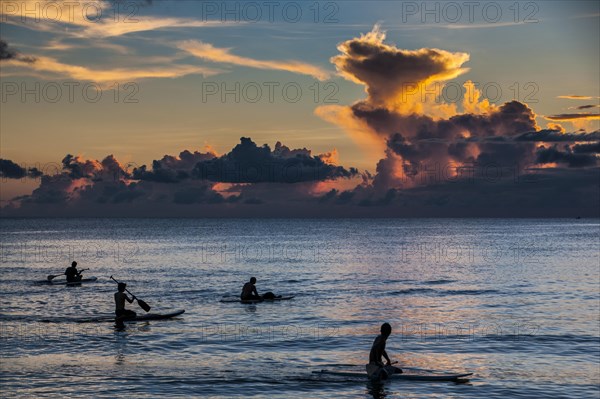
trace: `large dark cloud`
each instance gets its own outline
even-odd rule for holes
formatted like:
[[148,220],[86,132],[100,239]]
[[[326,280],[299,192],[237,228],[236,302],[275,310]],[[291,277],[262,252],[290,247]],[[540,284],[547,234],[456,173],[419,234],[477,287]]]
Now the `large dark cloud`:
[[217,182],[240,183],[259,183],[263,182],[278,183],[295,183],[309,181],[319,181],[353,177],[359,173],[355,168],[344,169],[344,167],[327,164],[320,156],[312,156],[310,151],[305,149],[297,150],[292,150],[278,142],[273,152],[268,145],[259,146],[250,139],[242,137],[240,144],[236,145],[230,152],[220,157],[197,163],[191,174],[196,178]]
[[189,173],[187,171],[172,169],[168,167],[163,167],[160,161],[153,161],[152,168],[151,170],[147,170],[146,164],[134,169],[133,172],[132,177],[137,180],[142,180],[166,183],[177,183],[190,177]]
[[[310,203],[314,198],[312,191],[316,184],[341,177],[352,177],[359,173],[355,168],[348,169],[330,164],[331,153],[313,156],[308,148],[292,149],[278,142],[272,151],[268,145],[258,146],[248,138],[242,138],[241,143],[222,157],[213,152],[182,151],[178,156],[166,155],[152,163],[151,170],[144,166],[135,168],[131,174],[111,154],[100,161],[67,154],[62,161],[62,170],[55,175],[42,177],[40,186],[29,195],[20,197],[16,200],[20,206],[19,213],[38,212],[51,206],[54,212],[68,212],[59,207],[73,209],[74,215],[87,209],[92,214],[105,214],[116,207],[121,211],[127,206],[140,212],[144,209],[162,212],[171,212],[182,207],[195,210],[194,205],[214,207],[248,206],[252,207],[265,204],[286,202],[300,204]],[[19,178],[25,175],[26,171],[10,161],[0,163],[3,175]],[[221,192],[215,190],[215,186],[222,182],[230,183],[220,186]],[[288,175],[277,173],[284,170]]]
[[133,179],[166,183],[177,183],[190,178],[215,182],[236,183],[295,183],[309,181],[318,181],[353,177],[359,173],[355,168],[347,169],[327,162],[328,154],[313,156],[310,150],[305,148],[299,149],[291,149],[278,141],[272,151],[268,145],[259,146],[250,139],[242,137],[240,143],[233,148],[229,153],[219,156],[213,152],[206,153],[183,151],[177,157],[166,155],[160,160],[153,161],[151,169],[144,165],[134,169],[132,175]]
[[159,182],[166,183],[177,183],[183,180],[190,178],[192,171],[197,163],[215,158],[217,155],[213,152],[202,153],[197,151],[192,152],[185,150],[177,156],[165,155],[162,159],[153,161],[151,171],[144,165],[134,169],[132,174],[133,179]]
[[12,179],[18,179],[26,177],[35,178],[42,176],[42,172],[40,172],[36,167],[30,168],[24,168],[10,160],[0,159],[0,177]]
[[524,133],[515,137],[515,141],[528,141],[551,142],[577,142],[600,141],[600,131],[596,131],[587,133],[563,133],[557,130],[546,129],[537,131]]
[[113,155],[106,156],[101,162],[94,160],[85,160],[78,156],[67,154],[62,161],[63,169],[71,179],[88,178],[98,180],[104,180],[108,179],[117,180],[129,176],[129,174],[121,164],[117,161]]
[[[550,147],[545,147],[543,146],[537,149],[536,154],[536,163],[541,164],[556,163],[568,165],[570,167],[579,168],[583,167],[594,166],[598,163],[598,159],[593,152],[594,151],[598,151],[598,143],[590,147],[583,147],[584,151],[581,152],[582,147],[578,147],[578,152],[574,152],[568,145],[563,150],[559,149],[557,145],[554,145]],[[593,151],[585,151],[588,149]]]
[[583,169],[561,168],[527,169],[503,174],[479,172],[462,178],[437,179],[430,184],[401,189],[391,189],[379,193],[366,185],[361,185],[350,191],[331,191],[320,197],[320,202],[332,206],[331,215],[344,214],[350,207],[353,216],[421,217],[585,217],[600,217],[600,208],[598,204],[600,197],[600,167]]
[[572,151],[575,153],[591,153],[600,154],[600,141],[594,143],[578,144],[577,144],[571,147]]
[[[477,99],[463,102],[462,111],[456,106],[419,103],[418,98],[404,99],[406,85],[442,81],[460,74],[469,55],[434,49],[405,50],[383,43],[384,35],[376,29],[369,34],[339,44],[341,55],[331,59],[343,76],[366,86],[366,98],[342,109],[341,117],[379,144],[385,143],[385,152],[377,164],[375,175],[336,165],[334,153],[315,155],[307,148],[291,149],[279,142],[272,148],[245,138],[226,154],[183,151],[177,156],[166,155],[129,173],[111,156],[99,161],[68,155],[63,160],[63,169],[57,176],[44,176],[38,189],[18,200],[21,206],[8,215],[30,216],[48,214],[80,216],[200,216],[204,217],[367,216],[383,217],[440,216],[600,216],[598,205],[600,169],[598,163],[600,132],[567,133],[557,124],[549,124],[552,129],[540,129],[536,123],[536,114],[528,105],[515,100],[498,106]],[[7,175],[22,176],[25,172],[7,163],[1,170]],[[339,178],[363,178],[353,189],[343,185],[354,182]]]
[[19,179],[25,177],[27,174],[25,169],[11,161],[10,160],[0,159],[0,177],[15,179]]
[[[591,167],[597,164],[597,144],[600,139],[600,132],[566,133],[560,130],[540,130],[536,123],[536,115],[530,107],[518,101],[510,101],[498,106],[481,99],[481,94],[470,80],[464,84],[463,113],[459,112],[454,104],[431,103],[419,93],[408,96],[409,87],[432,90],[431,83],[457,76],[464,71],[461,65],[469,59],[468,55],[435,49],[404,50],[384,42],[385,34],[376,27],[371,33],[344,42],[338,46],[341,54],[331,59],[344,77],[366,86],[368,97],[349,106],[351,117],[358,121],[354,126],[367,126],[374,136],[386,144],[385,157],[378,162],[375,176],[363,191],[370,186],[376,196],[380,196],[380,200],[365,199],[366,204],[388,203],[389,190],[431,185],[431,175],[446,173],[447,177],[460,178],[459,174],[468,168],[514,170],[526,165],[555,163],[574,168]],[[547,117],[557,119],[594,118],[591,114],[566,114]],[[578,143],[582,146],[543,147],[536,149],[543,142]]]
[[[376,186],[383,191],[398,187],[396,176],[399,172],[408,177],[416,178],[420,172],[433,168],[443,168],[450,165],[476,162],[482,165],[501,165],[508,166],[520,163],[531,163],[535,158],[533,140],[513,140],[512,136],[536,130],[535,115],[529,107],[517,101],[511,101],[485,114],[459,114],[446,119],[437,119],[424,115],[399,113],[382,107],[373,107],[365,102],[355,104],[352,108],[354,116],[363,121],[376,132],[385,138],[388,149],[387,159],[380,162],[377,167]],[[390,154],[398,155],[397,159],[390,159]]]

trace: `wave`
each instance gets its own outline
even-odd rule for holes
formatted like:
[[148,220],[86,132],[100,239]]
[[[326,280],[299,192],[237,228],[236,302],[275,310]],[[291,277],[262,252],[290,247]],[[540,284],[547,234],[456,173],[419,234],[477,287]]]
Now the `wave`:
[[422,282],[423,285],[439,285],[453,283],[457,281],[458,280],[440,279],[438,280],[430,280]]
[[497,294],[501,293],[500,291],[491,289],[473,289],[451,290],[445,290],[429,288],[408,288],[389,292],[388,295],[401,295],[422,294],[426,294],[428,293],[440,296],[453,295],[459,296],[462,295],[478,295]]
[[406,295],[423,293],[427,293],[432,292],[432,293],[437,292],[437,290],[428,288],[411,288],[407,289],[404,289],[390,292],[389,295]]

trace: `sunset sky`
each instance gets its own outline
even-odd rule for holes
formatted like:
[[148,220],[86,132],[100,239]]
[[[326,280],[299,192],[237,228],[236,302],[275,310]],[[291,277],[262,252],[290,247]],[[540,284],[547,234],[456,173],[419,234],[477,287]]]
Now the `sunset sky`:
[[[459,2],[450,7],[445,2],[303,2],[109,1],[98,0],[81,2],[3,1],[0,5],[0,77],[1,81],[0,158],[4,160],[0,196],[5,215],[38,215],[53,210],[77,209],[77,215],[123,216],[130,207],[145,216],[144,210],[167,209],[165,215],[206,215],[200,208],[232,211],[240,216],[287,215],[286,206],[297,202],[302,215],[345,215],[376,207],[375,215],[404,215],[411,207],[435,216],[470,215],[466,208],[481,209],[475,215],[496,215],[494,209],[524,206],[523,212],[544,207],[537,216],[572,215],[557,210],[574,207],[589,215],[597,214],[598,180],[600,69],[600,11],[598,1],[482,2],[470,9]],[[508,169],[517,164],[531,166],[545,183],[535,188],[515,187],[513,171],[504,174],[488,193],[480,187],[463,190],[454,171],[435,184],[418,174],[429,165],[473,165]],[[302,178],[291,181],[257,172],[250,178],[224,177],[213,171],[250,160],[279,168],[293,158],[302,164]],[[179,154],[185,150],[195,153],[186,162]],[[115,167],[123,176],[108,182]],[[100,89],[103,97],[92,101]],[[507,209],[496,214],[512,215]],[[153,160],[163,161],[154,169]]]

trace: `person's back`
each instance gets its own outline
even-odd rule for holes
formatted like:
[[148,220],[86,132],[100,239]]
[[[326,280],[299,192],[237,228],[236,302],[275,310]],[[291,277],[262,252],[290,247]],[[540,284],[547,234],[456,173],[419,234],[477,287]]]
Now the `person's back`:
[[383,365],[383,363],[381,360],[382,356],[385,351],[386,342],[386,338],[382,337],[382,335],[378,335],[374,340],[370,351],[369,358],[369,363],[379,363]]
[[118,283],[118,292],[114,293],[115,305],[115,313],[117,317],[134,318],[137,314],[133,311],[125,309],[125,301],[132,303],[135,297],[130,299],[125,293],[126,285],[125,283]]
[[261,298],[258,294],[255,285],[256,281],[256,277],[252,277],[249,282],[245,283],[243,287],[242,292],[240,296],[241,300],[250,300],[261,299]]
[[78,263],[74,261],[70,266],[66,269],[64,274],[66,275],[67,282],[75,282],[81,280],[81,276],[76,267]]
[[125,309],[125,301],[127,297],[127,295],[123,292],[117,292],[114,294],[115,304],[115,309],[116,313]]
[[[366,370],[369,377],[374,381],[378,381],[386,379],[391,375],[395,373],[402,373],[401,369],[393,366],[391,361],[386,351],[386,342],[392,331],[391,326],[387,323],[383,323],[380,330],[381,334],[374,339],[369,356],[369,364],[366,365]],[[381,358],[385,358],[386,362],[384,365]]]

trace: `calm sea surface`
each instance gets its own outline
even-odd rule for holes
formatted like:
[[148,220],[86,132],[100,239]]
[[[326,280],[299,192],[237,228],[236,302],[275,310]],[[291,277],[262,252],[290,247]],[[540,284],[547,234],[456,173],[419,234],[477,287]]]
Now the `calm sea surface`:
[[[2,397],[147,397],[407,398],[599,398],[600,394],[600,221],[596,220],[187,220],[39,219],[35,220],[0,220],[0,384]],[[394,330],[388,342],[388,354],[406,368],[475,373],[469,384],[392,381],[381,387],[372,387],[366,380],[332,376],[326,378],[312,374],[315,370],[363,371],[371,343],[383,321],[391,323]],[[185,308],[185,315],[169,320],[131,323],[121,332],[111,323],[76,323],[79,317],[112,313],[115,285],[110,276],[128,283],[128,289],[152,306],[152,313]],[[248,277],[256,275],[258,291],[297,295],[293,300],[253,305],[218,302],[225,295],[237,295]],[[76,287],[41,284],[48,274],[62,273],[73,258],[98,281]],[[129,308],[145,313],[135,303]]]

